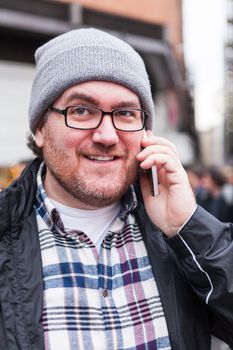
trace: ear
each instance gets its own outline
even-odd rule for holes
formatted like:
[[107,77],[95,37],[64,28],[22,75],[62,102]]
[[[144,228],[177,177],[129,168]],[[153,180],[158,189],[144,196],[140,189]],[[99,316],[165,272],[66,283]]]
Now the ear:
[[37,129],[34,136],[34,140],[37,146],[39,147],[43,147],[44,139],[44,126],[41,126],[43,127]]

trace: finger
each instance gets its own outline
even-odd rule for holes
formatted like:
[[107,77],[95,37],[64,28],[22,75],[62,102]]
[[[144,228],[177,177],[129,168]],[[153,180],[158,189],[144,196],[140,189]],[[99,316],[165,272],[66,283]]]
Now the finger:
[[167,154],[151,154],[140,163],[140,167],[143,169],[149,169],[154,165],[159,166],[159,168],[164,168],[167,172],[171,172],[178,171],[181,167],[181,166],[180,162],[176,159]]
[[151,131],[147,131],[147,137],[143,137],[141,141],[141,144],[143,148],[145,148],[151,145],[157,145],[166,146],[169,148],[179,157],[179,155],[176,146],[171,142],[164,138],[156,136],[153,135]]
[[158,145],[152,145],[154,146],[149,146],[143,149],[137,156],[138,161],[142,161],[149,156],[153,154],[167,154],[176,159],[178,160],[176,161],[180,161],[180,160],[177,154],[170,147]]

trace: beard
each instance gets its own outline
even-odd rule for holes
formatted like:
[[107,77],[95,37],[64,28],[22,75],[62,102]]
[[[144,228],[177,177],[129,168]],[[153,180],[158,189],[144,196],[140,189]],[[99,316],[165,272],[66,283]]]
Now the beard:
[[[99,208],[110,205],[119,200],[127,191],[130,185],[134,183],[138,174],[139,164],[134,156],[129,163],[125,161],[130,157],[126,149],[120,155],[124,161],[120,168],[114,172],[105,168],[106,169],[93,170],[91,166],[87,169],[86,167],[82,167],[79,163],[78,157],[82,151],[80,149],[76,151],[76,160],[72,159],[69,153],[54,143],[52,138],[47,132],[43,148],[43,153],[46,165],[48,170],[59,187],[69,195],[88,206]],[[85,149],[85,154],[97,154],[97,153],[108,156],[116,153],[117,146],[106,146],[99,144],[94,144],[89,150]]]

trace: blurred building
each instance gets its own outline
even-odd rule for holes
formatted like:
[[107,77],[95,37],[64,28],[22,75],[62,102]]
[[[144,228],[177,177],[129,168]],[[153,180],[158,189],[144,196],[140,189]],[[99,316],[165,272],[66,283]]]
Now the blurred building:
[[[221,116],[221,122],[217,127],[212,127],[207,131],[199,134],[201,147],[201,157],[206,164],[224,165],[225,164],[233,165],[233,0],[224,0],[223,3],[225,7],[225,24],[223,42],[223,46],[218,48],[223,51],[223,87],[221,93],[224,107],[219,109],[219,113]],[[212,101],[217,105],[219,101]]]
[[2,111],[1,116],[0,149],[4,150],[0,156],[0,163],[10,163],[30,157],[25,145],[25,134],[27,130],[27,109],[34,70],[34,52],[37,47],[51,38],[68,30],[82,26],[93,26],[101,28],[120,37],[130,43],[141,55],[145,61],[150,77],[156,109],[155,133],[166,137],[177,144],[182,160],[185,165],[193,162],[198,156],[198,144],[194,124],[194,117],[192,103],[185,81],[185,74],[184,59],[182,49],[182,0],[126,0],[122,1],[110,0],[49,1],[45,0],[0,0],[0,40],[1,44],[0,57],[0,93],[3,98],[1,102]]
[[227,0],[227,28],[226,32],[225,53],[225,128],[224,132],[225,138],[224,137],[225,149],[225,160],[233,165],[233,105],[233,0]]

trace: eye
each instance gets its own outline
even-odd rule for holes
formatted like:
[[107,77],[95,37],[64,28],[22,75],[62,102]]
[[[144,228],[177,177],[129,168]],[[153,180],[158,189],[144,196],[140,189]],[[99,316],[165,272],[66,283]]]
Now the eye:
[[89,108],[78,106],[74,107],[73,106],[70,112],[75,115],[86,115],[90,114],[89,110],[87,109]]
[[116,113],[116,115],[123,117],[130,117],[135,115],[135,111],[131,110],[117,110]]

